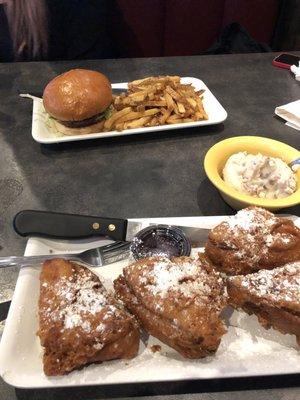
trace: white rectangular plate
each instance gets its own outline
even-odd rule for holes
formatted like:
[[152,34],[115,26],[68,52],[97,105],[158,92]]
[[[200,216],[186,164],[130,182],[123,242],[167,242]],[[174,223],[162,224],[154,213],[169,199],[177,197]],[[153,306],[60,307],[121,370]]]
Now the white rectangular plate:
[[[250,317],[242,312],[229,311],[226,316],[228,331],[224,336],[216,355],[198,360],[189,360],[182,357],[174,350],[163,344],[153,337],[149,338],[148,344],[141,342],[139,354],[134,360],[118,360],[91,365],[79,371],[75,371],[63,377],[49,378],[44,375],[42,363],[42,349],[36,333],[38,328],[37,314],[38,310],[39,282],[40,266],[24,267],[20,273],[0,346],[0,374],[6,382],[14,386],[26,388],[95,385],[148,382],[222,378],[300,373],[300,356],[294,336],[284,335],[271,329],[266,331],[259,325],[255,316]],[[49,240],[38,238],[29,238],[25,254],[32,255],[79,251],[105,243],[105,240],[81,241],[74,242]],[[212,217],[163,218],[138,220],[146,226],[150,223],[178,224],[182,226],[191,224],[210,229],[226,217]],[[110,286],[113,279],[119,275],[126,264],[125,261],[92,270],[103,277],[105,285]],[[154,344],[161,344],[161,351],[153,354],[150,348]],[[300,217],[296,223],[300,223]]]
[[[158,131],[193,127],[200,126],[217,124],[223,122],[227,117],[227,113],[220,103],[208,88],[203,81],[196,78],[189,77],[185,77],[180,79],[183,84],[191,83],[196,90],[204,89],[203,100],[204,107],[208,115],[208,120],[185,123],[164,125],[159,126],[133,129],[128,129],[120,132],[116,131],[98,133],[81,135],[72,135],[74,136],[61,135],[53,130],[49,124],[47,114],[40,99],[35,99],[33,103],[32,132],[33,139],[41,143],[47,144],[92,139],[110,137],[129,135]],[[127,89],[127,83],[117,83],[112,85],[112,89]]]

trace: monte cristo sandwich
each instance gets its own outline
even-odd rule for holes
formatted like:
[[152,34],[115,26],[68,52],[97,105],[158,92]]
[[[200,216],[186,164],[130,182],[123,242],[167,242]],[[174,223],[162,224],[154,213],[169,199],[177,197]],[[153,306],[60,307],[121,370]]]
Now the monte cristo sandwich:
[[251,206],[240,211],[235,215],[218,225],[210,231],[207,243],[205,247],[205,254],[214,265],[217,270],[224,272],[229,275],[243,275],[263,269],[272,269],[294,261],[300,261],[300,231],[290,219],[278,217],[272,213],[262,208]]
[[76,263],[61,259],[54,259],[44,262],[40,278],[39,317],[39,328],[38,335],[44,349],[43,362],[45,375],[64,375],[75,369],[79,369],[91,363],[121,358],[129,359],[136,356],[139,348],[139,332],[135,318],[125,311],[106,290],[97,276],[87,268]]
[[240,308],[249,314],[255,314],[262,326],[267,329],[271,327],[285,334],[295,335],[300,346],[300,262],[295,262],[270,270],[261,270],[257,273],[249,274],[245,276],[236,276],[228,278],[228,283],[227,283],[229,299],[230,303],[236,308]]
[[185,358],[200,358],[215,353],[218,348],[222,336],[226,331],[224,323],[220,318],[220,314],[226,303],[225,286],[223,281],[219,274],[211,270],[206,264],[194,259],[182,256],[169,259],[162,257],[153,257],[142,259],[124,268],[123,273],[114,283],[116,295],[137,318],[142,328],[150,334],[176,350]]

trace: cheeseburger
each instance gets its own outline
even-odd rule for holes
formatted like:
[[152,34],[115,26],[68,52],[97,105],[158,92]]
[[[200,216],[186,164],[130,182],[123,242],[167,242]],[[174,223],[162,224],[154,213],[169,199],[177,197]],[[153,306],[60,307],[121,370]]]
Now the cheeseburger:
[[96,71],[81,69],[74,69],[58,76],[49,82],[44,91],[43,96],[43,100],[44,108],[51,117],[56,129],[60,132],[67,135],[82,134],[101,132],[104,124],[105,118],[112,102],[112,92],[111,85],[106,76]]

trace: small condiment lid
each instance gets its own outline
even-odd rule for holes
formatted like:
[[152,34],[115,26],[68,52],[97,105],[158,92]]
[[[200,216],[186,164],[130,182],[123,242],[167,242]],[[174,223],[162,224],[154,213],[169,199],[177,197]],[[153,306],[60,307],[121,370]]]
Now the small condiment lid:
[[174,226],[154,225],[141,230],[134,238],[131,247],[132,256],[137,260],[143,258],[154,256],[174,257],[179,256],[189,256],[191,251],[191,245],[188,239],[182,230]]

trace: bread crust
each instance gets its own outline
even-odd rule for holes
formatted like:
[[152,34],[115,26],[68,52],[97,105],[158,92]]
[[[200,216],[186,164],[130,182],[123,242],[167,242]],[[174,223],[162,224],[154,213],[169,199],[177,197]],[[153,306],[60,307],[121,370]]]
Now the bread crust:
[[53,117],[61,121],[79,121],[90,118],[103,112],[112,103],[112,92],[111,85],[107,77],[99,72],[90,70],[80,69],[73,69],[58,76],[49,82],[45,88],[43,95],[43,103],[46,111]]

